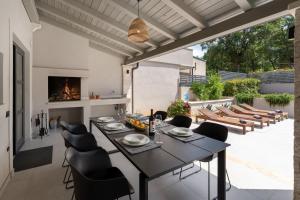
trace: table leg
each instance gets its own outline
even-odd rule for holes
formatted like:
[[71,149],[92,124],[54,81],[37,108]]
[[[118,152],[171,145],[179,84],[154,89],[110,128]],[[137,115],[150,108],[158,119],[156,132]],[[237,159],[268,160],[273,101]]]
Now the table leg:
[[218,154],[218,200],[226,200],[226,150],[224,150],[220,152]]
[[148,200],[148,180],[146,176],[142,173],[140,173],[139,178],[139,200]]

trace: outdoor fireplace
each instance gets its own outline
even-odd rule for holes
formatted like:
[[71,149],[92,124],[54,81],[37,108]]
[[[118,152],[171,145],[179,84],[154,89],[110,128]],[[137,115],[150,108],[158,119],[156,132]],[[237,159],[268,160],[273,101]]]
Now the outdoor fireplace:
[[81,78],[77,77],[59,77],[49,76],[48,79],[48,100],[49,102],[66,101],[73,101],[80,100],[81,98]]

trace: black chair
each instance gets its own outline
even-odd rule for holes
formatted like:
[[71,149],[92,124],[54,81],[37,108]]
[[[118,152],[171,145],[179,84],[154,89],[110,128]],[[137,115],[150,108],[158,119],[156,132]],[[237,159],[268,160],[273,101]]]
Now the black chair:
[[[214,123],[208,122],[203,122],[200,126],[193,130],[193,132],[200,134],[219,141],[224,142],[227,140],[228,134],[228,128],[222,125]],[[207,162],[208,164],[208,199],[210,199],[210,161],[211,161],[218,155],[213,155],[208,157],[205,159],[199,161],[202,162]],[[229,191],[231,188],[231,183],[228,174],[227,169],[226,171],[226,175],[228,180],[229,186],[226,190],[227,191]]]
[[[83,134],[79,135],[73,134],[66,130],[62,132],[62,136],[64,140],[66,148],[72,147],[77,150],[83,152],[90,151],[99,148],[97,144],[97,142],[93,134],[87,133],[89,134]],[[71,178],[71,176],[70,167],[68,163],[67,165],[65,165],[67,168],[64,177],[63,182],[65,185],[66,189],[70,189],[74,187],[68,185],[73,181],[69,179]],[[64,163],[67,162],[68,162],[68,160],[66,152],[65,153]]]
[[112,166],[108,153],[104,150],[100,148],[92,151],[86,152],[80,152],[72,148],[68,148],[68,155],[69,161],[71,168],[74,181],[74,191],[72,199],[81,200],[108,200],[117,199],[128,194],[130,199],[134,191],[130,184],[126,178],[118,168]]
[[59,123],[63,130],[66,130],[73,134],[84,134],[88,133],[88,131],[85,125],[81,123],[75,124],[70,124],[64,121],[60,121]]
[[167,112],[163,111],[157,111],[154,113],[154,117],[157,115],[161,115],[162,117],[163,122],[167,117]]
[[189,117],[182,115],[176,115],[173,119],[168,122],[168,123],[177,127],[182,127],[189,128],[192,122],[192,119]]

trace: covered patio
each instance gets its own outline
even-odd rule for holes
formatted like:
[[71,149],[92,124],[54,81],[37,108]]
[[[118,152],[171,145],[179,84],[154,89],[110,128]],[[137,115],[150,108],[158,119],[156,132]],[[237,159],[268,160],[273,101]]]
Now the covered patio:
[[[6,200],[63,199],[71,199],[84,200],[73,188],[68,186],[77,169],[72,156],[79,155],[96,150],[105,154],[110,169],[120,170],[118,176],[124,179],[128,190],[126,195],[116,195],[107,199],[197,199],[205,199],[217,196],[219,200],[232,199],[241,199],[276,200],[289,199],[300,200],[300,110],[296,108],[300,101],[300,0],[140,0],[5,0],[0,3],[0,26],[3,31],[0,35],[0,129],[5,134],[0,134],[0,199]],[[263,23],[275,20],[286,15],[292,15],[295,20],[294,44],[295,92],[294,118],[287,119],[244,135],[237,134],[229,128],[228,138],[223,141],[199,134],[195,140],[185,141],[172,137],[161,129],[154,133],[154,115],[147,113],[145,124],[136,115],[135,77],[140,66],[158,69],[166,59],[175,61],[167,64],[166,71],[156,75],[149,70],[142,75],[152,77],[154,83],[139,87],[139,91],[154,91],[164,90],[158,95],[153,95],[157,102],[171,91],[168,82],[176,83],[180,67],[185,65],[189,50],[176,54],[179,50]],[[47,164],[17,172],[14,160],[21,152],[51,146],[51,159]],[[146,145],[151,144],[151,148],[134,154],[126,149],[130,144],[122,146],[127,133],[138,134],[141,130],[148,133]],[[132,21],[137,17],[143,20],[148,31],[143,42],[133,42],[130,36]],[[78,150],[68,137],[76,137],[84,132],[96,140],[93,148],[76,152]],[[205,160],[201,165],[202,171],[182,180],[171,172],[193,164],[193,168],[182,173],[186,173],[199,169],[200,163],[194,160]],[[194,121],[184,129],[194,137],[195,128],[200,128],[203,123]],[[120,138],[109,133],[117,127],[109,127],[106,123],[116,123],[123,131]],[[205,162],[206,158],[212,158],[210,172],[212,178],[207,180],[208,168]],[[165,125],[175,129],[182,126],[176,124],[172,118]],[[227,171],[232,185],[231,191],[225,191],[228,186]],[[83,129],[76,134],[72,133],[77,125]],[[104,174],[91,174],[103,178]],[[162,105],[157,105],[155,112]],[[172,97],[177,95],[173,90]],[[131,183],[134,193],[130,190]],[[160,115],[160,122],[164,121]],[[165,81],[159,86],[161,80]]]

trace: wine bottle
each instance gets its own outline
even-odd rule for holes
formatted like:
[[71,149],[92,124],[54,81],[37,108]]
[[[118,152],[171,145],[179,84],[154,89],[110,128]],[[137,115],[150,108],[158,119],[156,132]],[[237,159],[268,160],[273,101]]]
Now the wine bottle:
[[153,109],[151,109],[151,114],[149,118],[149,136],[154,136],[155,132],[154,134],[154,122]]

